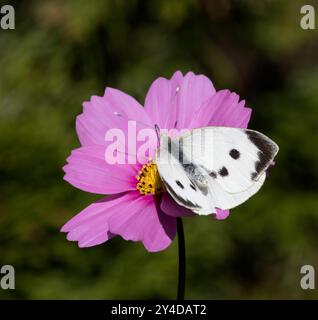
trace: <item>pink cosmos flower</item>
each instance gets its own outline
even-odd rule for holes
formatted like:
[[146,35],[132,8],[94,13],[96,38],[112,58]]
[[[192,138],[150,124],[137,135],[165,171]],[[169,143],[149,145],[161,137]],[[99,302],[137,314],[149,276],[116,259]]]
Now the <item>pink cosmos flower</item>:
[[[105,134],[109,129],[119,128],[127,138],[128,132],[127,126],[128,120],[135,120],[137,124],[137,133],[142,129],[148,127],[154,128],[155,124],[162,129],[189,129],[207,126],[223,126],[243,128],[247,127],[251,114],[251,109],[245,107],[245,101],[239,101],[239,96],[227,90],[216,91],[211,81],[203,75],[196,75],[191,72],[184,75],[178,70],[169,80],[161,77],[153,82],[146,96],[144,108],[132,97],[116,89],[107,88],[103,97],[93,96],[90,101],[83,104],[83,113],[76,118],[76,129],[82,147],[72,151],[64,168],[65,174],[64,179],[76,187],[84,191],[108,196],[90,205],[69,221],[62,228],[61,232],[67,232],[67,240],[78,242],[79,247],[89,247],[103,243],[115,236],[119,235],[126,240],[141,241],[148,251],[155,252],[163,250],[169,246],[176,234],[176,217],[193,216],[192,212],[176,204],[167,192],[163,192],[155,163],[144,162],[120,164],[110,164],[105,161],[105,149],[107,145]],[[229,215],[229,211],[217,209],[216,219],[224,219]],[[141,183],[144,179],[155,182],[153,187],[144,189]],[[153,146],[148,155],[153,154],[157,146]],[[126,146],[125,151],[131,155],[131,150]]]

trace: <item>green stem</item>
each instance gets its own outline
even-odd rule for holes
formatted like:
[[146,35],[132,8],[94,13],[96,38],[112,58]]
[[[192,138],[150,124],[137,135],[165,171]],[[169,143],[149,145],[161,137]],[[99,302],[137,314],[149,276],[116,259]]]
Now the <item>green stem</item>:
[[182,218],[178,217],[177,220],[178,245],[179,258],[178,283],[177,300],[184,300],[185,294],[185,286],[186,266],[186,259],[185,246],[184,231],[183,227]]

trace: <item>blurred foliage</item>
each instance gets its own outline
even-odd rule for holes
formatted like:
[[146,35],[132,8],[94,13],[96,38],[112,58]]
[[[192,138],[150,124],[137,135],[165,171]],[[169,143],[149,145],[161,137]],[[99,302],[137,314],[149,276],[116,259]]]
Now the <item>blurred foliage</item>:
[[136,97],[142,102],[150,82],[160,75],[168,77],[177,69],[207,74],[218,89],[229,88],[239,93],[254,110],[250,127],[263,132],[277,141],[281,149],[275,166],[261,192],[246,203],[235,209],[226,221],[215,221],[210,217],[185,219],[186,244],[188,257],[187,298],[223,299],[293,298],[310,299],[318,297],[318,289],[309,292],[299,289],[300,267],[306,263],[318,267],[318,134],[318,39],[317,30],[301,30],[300,25],[300,8],[304,3],[317,5],[316,1],[256,0],[155,0],[151,1],[131,0],[6,1],[16,7],[16,30],[0,30],[0,265],[11,264],[16,268],[16,290],[0,291],[0,298],[45,299],[174,298],[177,278],[177,241],[163,253],[148,254],[140,243],[129,243],[117,238],[106,244],[88,249],[80,249],[73,243],[67,241],[59,229],[72,216],[99,197],[77,190],[63,181],[62,167],[71,149],[79,145],[75,132],[74,119],[81,111],[81,103],[94,94],[102,94],[105,86],[116,87]]

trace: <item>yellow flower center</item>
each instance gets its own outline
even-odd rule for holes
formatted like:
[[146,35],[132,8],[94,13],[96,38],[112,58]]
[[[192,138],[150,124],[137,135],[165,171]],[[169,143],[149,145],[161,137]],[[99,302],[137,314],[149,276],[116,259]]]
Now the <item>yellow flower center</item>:
[[139,172],[138,176],[136,177],[138,181],[136,188],[142,195],[153,194],[159,194],[165,191],[164,186],[160,178],[156,164],[150,161],[145,165],[144,164],[142,168]]

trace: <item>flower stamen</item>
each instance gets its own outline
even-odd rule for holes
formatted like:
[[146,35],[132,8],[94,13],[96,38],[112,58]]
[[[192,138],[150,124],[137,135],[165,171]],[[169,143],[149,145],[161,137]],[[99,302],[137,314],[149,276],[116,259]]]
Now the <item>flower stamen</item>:
[[143,165],[143,166],[139,172],[137,178],[138,182],[135,189],[139,190],[140,194],[145,195],[151,194],[156,195],[154,194],[159,194],[165,191],[164,186],[160,178],[158,171],[157,166],[154,162],[150,161],[147,164]]

